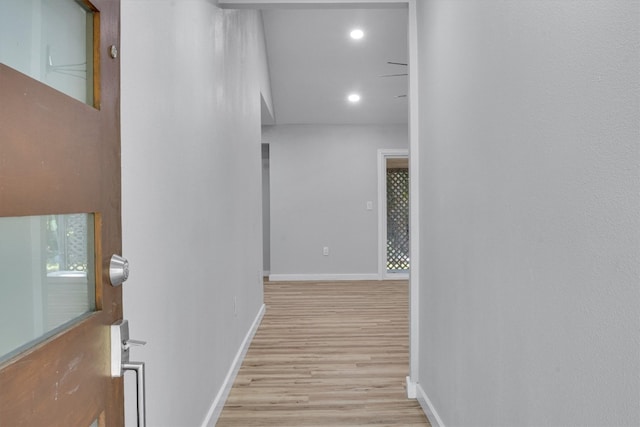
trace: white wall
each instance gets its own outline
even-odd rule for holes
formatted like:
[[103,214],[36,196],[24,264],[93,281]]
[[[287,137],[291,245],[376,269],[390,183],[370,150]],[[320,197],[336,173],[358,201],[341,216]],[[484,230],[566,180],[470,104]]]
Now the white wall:
[[[122,0],[122,107],[123,253],[131,262],[131,275],[124,287],[124,313],[130,321],[131,337],[149,341],[146,347],[132,349],[132,358],[147,362],[147,424],[153,426],[197,426],[203,423],[244,338],[262,305],[260,93],[268,93],[268,82],[262,26],[259,11],[221,11],[212,1]],[[127,423],[135,426],[135,390],[131,377],[125,384]],[[234,316],[234,296],[237,300],[237,312]]]
[[[378,272],[377,227],[377,149],[382,148],[408,148],[407,125],[365,126],[335,125],[278,125],[264,127],[263,140],[270,144],[271,223],[271,275],[277,279],[316,278],[363,278],[367,275],[377,277]],[[372,211],[366,209],[366,201],[373,201]],[[324,246],[329,247],[329,256],[323,256]]]
[[640,256],[639,144],[640,8],[639,1],[473,0],[427,0],[418,2],[420,81],[420,212],[421,230],[420,349],[419,384],[445,426],[640,426],[639,262]]

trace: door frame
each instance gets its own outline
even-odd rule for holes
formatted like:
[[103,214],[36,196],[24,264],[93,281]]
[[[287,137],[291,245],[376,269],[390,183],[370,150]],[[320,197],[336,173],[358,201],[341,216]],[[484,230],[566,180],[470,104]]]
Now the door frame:
[[378,149],[378,160],[377,164],[378,188],[378,274],[379,280],[406,280],[410,278],[410,273],[388,273],[386,266],[387,264],[387,162],[388,159],[409,159],[409,149]]
[[408,9],[408,54],[409,94],[408,98],[409,106],[409,134],[410,204],[410,223],[411,235],[410,250],[411,256],[416,262],[412,263],[410,271],[410,290],[409,294],[410,316],[410,352],[409,374],[406,379],[408,397],[424,399],[424,395],[418,396],[419,354],[419,291],[420,287],[419,274],[419,250],[420,246],[419,209],[419,113],[418,92],[419,88],[418,43],[416,0],[265,0],[219,0],[218,4],[221,8],[234,9],[251,8],[255,9],[268,8],[321,8],[325,7],[346,8],[372,8],[399,7]]

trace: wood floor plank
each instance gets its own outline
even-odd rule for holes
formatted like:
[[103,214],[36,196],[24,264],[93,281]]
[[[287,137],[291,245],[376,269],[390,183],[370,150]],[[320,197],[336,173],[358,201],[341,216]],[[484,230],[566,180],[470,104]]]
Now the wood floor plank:
[[417,401],[406,398],[405,379],[408,372],[408,283],[404,281],[374,282],[265,282],[266,313],[249,349],[218,422],[217,427],[234,426],[250,427],[255,426],[317,426],[430,426]]

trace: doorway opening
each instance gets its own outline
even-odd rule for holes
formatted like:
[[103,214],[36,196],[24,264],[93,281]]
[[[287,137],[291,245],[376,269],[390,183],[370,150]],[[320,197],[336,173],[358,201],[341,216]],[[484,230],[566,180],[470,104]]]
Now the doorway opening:
[[409,191],[409,167],[408,150],[388,149],[380,149],[378,153],[378,202],[379,210],[378,221],[379,280],[391,279],[408,279],[410,266]]
[[265,143],[261,143],[262,167],[262,210],[263,232],[263,270],[262,274],[263,278],[268,277],[270,273],[270,265],[271,261],[270,252],[270,174],[270,168],[269,163],[270,159],[269,152],[269,145]]
[[[406,99],[408,104],[409,145],[411,150],[410,169],[411,182],[410,191],[411,199],[410,216],[411,234],[410,245],[413,262],[410,268],[410,290],[409,295],[410,309],[410,364],[407,379],[407,395],[415,399],[418,369],[419,281],[419,225],[418,216],[419,194],[418,165],[419,141],[418,100],[418,65],[416,0],[365,0],[357,3],[347,0],[322,0],[318,1],[292,0],[283,1],[279,0],[220,0],[219,5],[224,8],[235,9],[251,8],[264,10],[281,9],[351,9],[355,7],[364,9],[377,8],[386,9],[405,8],[408,12],[408,54],[406,60],[399,59],[397,54],[388,55],[383,61],[400,61],[407,66],[408,86],[393,94],[399,99]],[[384,259],[380,254],[387,244],[378,242],[378,276],[381,280],[387,275],[385,267],[386,255]],[[385,235],[379,230],[385,225],[381,220],[381,202],[385,199],[378,194],[378,241]],[[401,79],[386,79],[381,81],[385,83]],[[314,106],[317,106],[317,98],[308,98],[313,100]],[[285,81],[285,87],[290,88],[289,81]],[[298,107],[295,112],[302,110],[297,103]],[[402,277],[393,277],[393,279],[402,279]],[[274,67],[269,70],[274,74]],[[409,150],[404,150],[407,157]],[[405,273],[405,280],[409,275]]]

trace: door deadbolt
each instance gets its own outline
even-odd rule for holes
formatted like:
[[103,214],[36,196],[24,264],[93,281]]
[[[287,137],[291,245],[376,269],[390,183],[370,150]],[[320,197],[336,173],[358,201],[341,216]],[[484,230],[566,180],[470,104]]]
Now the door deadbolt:
[[111,258],[110,263],[109,269],[110,281],[113,286],[119,286],[128,279],[129,273],[129,264],[128,260],[118,255],[113,254]]

